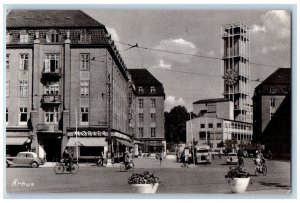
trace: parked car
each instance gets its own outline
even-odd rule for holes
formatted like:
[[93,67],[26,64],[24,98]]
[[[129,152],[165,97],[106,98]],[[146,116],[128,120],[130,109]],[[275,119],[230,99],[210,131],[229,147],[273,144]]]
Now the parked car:
[[25,151],[27,152],[19,152],[16,157],[7,157],[6,160],[6,165],[7,167],[14,166],[29,166],[33,168],[36,168],[40,166],[38,165],[43,165],[44,163],[37,155],[37,154],[33,152],[29,152]]
[[237,153],[231,152],[232,153],[228,153],[227,160],[227,164],[238,164],[238,158]]

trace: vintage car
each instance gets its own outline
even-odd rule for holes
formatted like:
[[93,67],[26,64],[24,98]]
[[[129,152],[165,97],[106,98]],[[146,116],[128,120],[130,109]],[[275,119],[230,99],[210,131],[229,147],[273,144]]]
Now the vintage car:
[[38,165],[43,165],[44,163],[37,155],[37,154],[33,152],[29,152],[25,151],[27,152],[19,152],[16,157],[7,157],[6,160],[6,165],[7,167],[14,166],[29,166],[33,168],[36,168],[40,166]]
[[237,153],[231,152],[232,153],[228,153],[227,160],[227,164],[238,164],[238,158]]

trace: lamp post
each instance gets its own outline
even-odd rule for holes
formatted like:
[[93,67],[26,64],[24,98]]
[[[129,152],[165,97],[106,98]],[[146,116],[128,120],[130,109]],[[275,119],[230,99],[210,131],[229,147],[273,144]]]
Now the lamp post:
[[77,106],[75,106],[75,128],[76,140],[75,144],[76,148],[76,160],[78,164],[78,136],[77,121]]

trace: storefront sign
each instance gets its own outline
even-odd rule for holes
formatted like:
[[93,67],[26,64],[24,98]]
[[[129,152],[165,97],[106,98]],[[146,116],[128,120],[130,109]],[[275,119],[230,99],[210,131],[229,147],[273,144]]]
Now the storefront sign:
[[101,137],[105,136],[105,132],[104,131],[100,132],[102,131],[76,131],[73,133],[73,137],[74,136],[78,135],[76,136],[89,137]]

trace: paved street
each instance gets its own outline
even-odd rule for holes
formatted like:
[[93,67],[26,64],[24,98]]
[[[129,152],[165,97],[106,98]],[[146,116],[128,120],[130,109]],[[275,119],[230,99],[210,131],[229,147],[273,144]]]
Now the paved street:
[[[51,163],[47,163],[46,165],[36,169],[28,168],[9,168],[6,170],[7,192],[53,192],[57,193],[74,192],[107,193],[129,193],[133,192],[127,180],[133,172],[120,172],[118,164],[116,164],[112,167],[108,168],[91,166],[91,164],[80,164],[80,170],[78,174],[69,174],[55,175]],[[148,170],[160,178],[161,183],[158,189],[157,193],[190,193],[205,194],[209,193],[224,194],[231,193],[224,177],[229,167],[225,163],[225,156],[221,159],[216,158],[211,165],[192,165],[188,168],[180,167],[182,163],[176,163],[176,160],[166,159],[163,162],[161,167],[154,158],[142,158],[134,159],[136,172],[141,172]],[[253,176],[254,172],[254,165],[252,159],[245,159],[245,168],[251,172],[251,183],[246,192],[250,194],[263,193],[285,194],[289,192],[290,186],[290,163],[283,161],[275,161],[267,162],[268,170],[267,176]],[[26,184],[22,186],[20,184],[14,185],[14,182],[20,183],[24,182]]]

